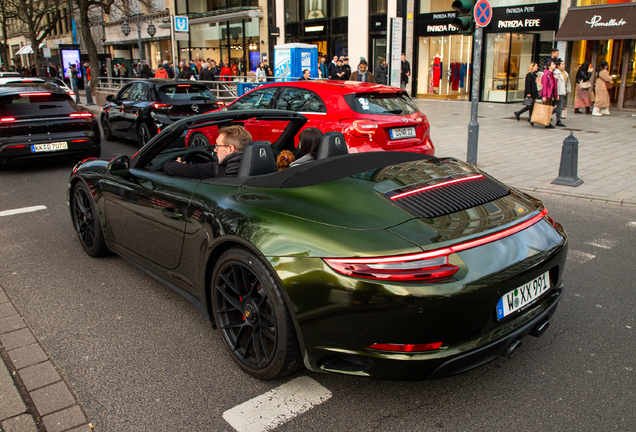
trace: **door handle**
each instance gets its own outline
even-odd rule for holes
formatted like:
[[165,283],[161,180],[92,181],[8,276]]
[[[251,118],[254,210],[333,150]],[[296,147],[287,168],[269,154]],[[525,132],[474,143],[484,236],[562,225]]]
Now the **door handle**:
[[169,208],[164,208],[162,211],[163,215],[164,215],[172,219],[176,219],[177,220],[183,218],[183,213],[179,210],[173,207],[167,207]]

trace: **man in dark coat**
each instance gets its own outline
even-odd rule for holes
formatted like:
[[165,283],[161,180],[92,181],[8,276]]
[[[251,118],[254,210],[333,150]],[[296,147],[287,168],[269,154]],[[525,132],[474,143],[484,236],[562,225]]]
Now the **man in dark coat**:
[[333,80],[337,80],[338,78],[336,74],[337,73],[338,67],[337,63],[338,59],[336,58],[328,65],[327,69],[328,79]]
[[346,57],[341,57],[342,63],[343,61],[342,66],[345,73],[343,77],[344,80],[349,80],[351,75],[351,68],[349,64],[349,59]]
[[51,63],[49,65],[49,76],[52,78],[56,78],[57,76],[57,70],[55,66]]
[[217,65],[215,60],[211,60],[209,68],[213,75],[215,76],[219,76],[220,74],[220,70]]
[[209,64],[207,63],[203,63],[201,67],[202,67],[201,71],[199,75],[199,80],[204,81],[214,81],[214,76],[213,72],[209,69]]
[[402,53],[401,56],[401,88],[405,90],[408,83],[410,74],[410,63],[407,61],[404,53]]
[[175,76],[173,68],[170,66],[168,61],[164,59],[163,64],[163,68],[166,72],[168,76],[169,79],[174,79]]
[[196,75],[195,74],[190,65],[189,61],[185,63],[183,70],[179,73],[178,78],[178,79],[183,80],[190,80],[192,76]]
[[190,164],[183,162],[180,157],[175,161],[170,161],[165,164],[163,168],[164,173],[168,175],[200,179],[230,177],[237,177],[244,148],[253,140],[251,135],[243,126],[235,125],[220,128],[214,151],[217,152],[218,162],[214,161],[206,163]]
[[361,60],[357,71],[353,72],[350,77],[351,82],[352,81],[375,83],[374,76],[368,72],[368,65],[365,60]]
[[387,72],[386,61],[384,58],[380,58],[374,74],[375,82],[375,83],[380,84],[387,84]]

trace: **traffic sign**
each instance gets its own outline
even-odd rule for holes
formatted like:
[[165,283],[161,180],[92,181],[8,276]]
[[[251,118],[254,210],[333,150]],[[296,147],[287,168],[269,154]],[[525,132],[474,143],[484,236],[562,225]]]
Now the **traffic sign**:
[[488,0],[479,0],[476,4],[474,10],[474,15],[475,21],[477,26],[482,27],[486,27],[490,22],[492,18],[492,8]]
[[176,16],[174,17],[175,21],[175,31],[178,32],[188,32],[189,30],[188,16]]

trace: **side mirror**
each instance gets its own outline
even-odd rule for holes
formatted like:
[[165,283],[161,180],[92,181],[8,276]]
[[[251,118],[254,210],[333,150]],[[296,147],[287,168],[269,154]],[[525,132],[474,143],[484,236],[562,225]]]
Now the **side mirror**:
[[111,160],[107,167],[109,173],[114,176],[125,176],[129,173],[130,167],[130,159],[127,155],[123,155],[114,158]]
[[106,97],[106,101],[111,102],[115,101],[114,100],[114,96],[112,95],[107,95]]

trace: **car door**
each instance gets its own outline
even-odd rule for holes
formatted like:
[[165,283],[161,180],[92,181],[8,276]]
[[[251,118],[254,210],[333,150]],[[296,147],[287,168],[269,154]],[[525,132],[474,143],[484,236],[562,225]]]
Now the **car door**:
[[[298,112],[307,117],[308,121],[302,128],[315,127],[320,129],[327,112],[325,104],[319,95],[313,91],[297,87],[284,87],[277,99],[276,109]],[[287,125],[287,122],[275,121],[263,121],[261,125],[261,140],[275,142]],[[296,145],[298,140],[296,135]]]
[[124,115],[124,104],[129,98],[133,84],[130,84],[122,88],[113,101],[113,104],[109,109],[108,119],[111,129],[115,135],[122,136],[126,136],[127,123],[126,123]]
[[[229,106],[228,110],[245,110],[268,109],[274,108],[275,96],[279,88],[277,87],[265,87],[251,92],[238,99]],[[254,141],[262,140],[262,121],[256,120],[249,120],[244,123],[246,128],[250,133]]]
[[143,83],[134,83],[131,87],[127,100],[123,101],[122,105],[123,107],[123,122],[125,122],[125,136],[135,140],[137,139],[137,130],[136,126],[140,111],[145,103],[146,95],[146,85]]

